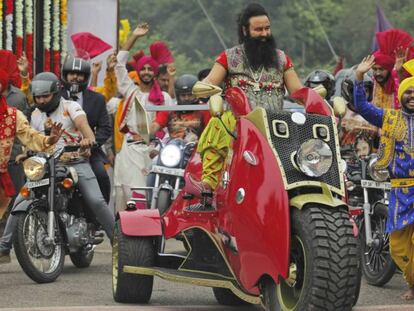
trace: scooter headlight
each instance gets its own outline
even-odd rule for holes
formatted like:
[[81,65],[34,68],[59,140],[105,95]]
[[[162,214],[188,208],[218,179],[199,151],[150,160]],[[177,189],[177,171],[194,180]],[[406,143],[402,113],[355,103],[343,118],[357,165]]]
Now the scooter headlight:
[[35,156],[27,159],[23,162],[23,166],[25,174],[29,180],[33,181],[37,181],[43,178],[46,172],[46,159],[39,157]]
[[386,169],[377,170],[375,167],[376,164],[378,160],[378,156],[377,155],[373,155],[369,162],[367,169],[370,176],[374,181],[381,182],[385,181],[389,179],[389,171]]
[[182,154],[180,148],[177,146],[173,144],[169,144],[161,150],[160,157],[162,164],[168,167],[176,167],[180,162]]
[[319,177],[327,173],[331,166],[333,161],[333,154],[328,144],[323,141],[319,139],[310,139],[302,144],[299,149],[297,153],[297,163],[301,171],[306,175],[310,177]]

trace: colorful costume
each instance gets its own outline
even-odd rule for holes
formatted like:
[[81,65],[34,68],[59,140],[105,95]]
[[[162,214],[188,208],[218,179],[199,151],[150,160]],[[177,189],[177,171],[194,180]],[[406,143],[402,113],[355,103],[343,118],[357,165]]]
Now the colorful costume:
[[[396,263],[404,272],[404,276],[410,287],[414,286],[414,211],[414,117],[414,113],[408,113],[403,110],[387,109],[378,108],[366,101],[365,95],[362,82],[355,82],[355,105],[357,110],[365,119],[378,127],[381,127],[381,136],[379,150],[379,158],[377,164],[377,169],[388,169],[391,177],[391,190],[388,211],[388,215],[386,227],[386,231],[390,233],[390,247],[391,255]],[[414,77],[404,80],[401,84],[398,91],[398,99],[401,101],[402,96],[409,87],[414,87]]]
[[395,50],[400,47],[407,48],[412,44],[413,40],[411,36],[407,33],[398,29],[390,29],[385,31],[376,33],[376,38],[380,49],[373,53],[375,59],[375,63],[388,71],[390,75],[388,79],[383,86],[374,80],[373,102],[377,107],[387,109],[399,109],[400,107],[397,95],[399,81],[397,72],[393,69],[396,57]]
[[[269,69],[262,67],[255,71],[248,65],[247,59],[242,45],[238,45],[222,53],[215,61],[221,65],[227,70],[226,87],[240,87],[245,91],[252,109],[259,106],[268,109],[273,109],[278,110],[283,108],[284,84],[284,73],[289,70],[293,70],[293,65],[289,57],[282,50],[276,50],[278,62],[277,66]],[[233,132],[236,124],[236,119],[231,111],[227,111],[219,118],[213,116],[200,138],[197,150],[202,156],[203,160],[203,172],[202,181],[206,183],[214,190],[219,182],[219,176],[232,141],[232,137],[229,133]]]
[[47,142],[48,137],[41,134],[30,127],[28,122],[22,112],[12,107],[8,107],[3,96],[1,96],[0,99],[0,219],[6,209],[12,196],[14,196],[16,192],[7,169],[15,136],[28,148],[35,151],[46,151],[50,146]]

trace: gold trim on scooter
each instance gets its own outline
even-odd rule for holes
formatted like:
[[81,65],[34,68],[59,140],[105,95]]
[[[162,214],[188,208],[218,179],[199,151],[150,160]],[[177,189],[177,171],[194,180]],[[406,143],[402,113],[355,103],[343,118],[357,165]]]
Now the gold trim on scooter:
[[252,304],[260,304],[261,302],[260,297],[247,294],[241,291],[238,287],[234,285],[232,281],[227,280],[211,279],[199,277],[192,277],[183,275],[179,275],[165,271],[159,268],[138,267],[130,266],[124,266],[123,271],[126,273],[157,276],[165,280],[182,283],[195,285],[199,286],[214,287],[226,288],[232,291],[235,295],[244,300]]

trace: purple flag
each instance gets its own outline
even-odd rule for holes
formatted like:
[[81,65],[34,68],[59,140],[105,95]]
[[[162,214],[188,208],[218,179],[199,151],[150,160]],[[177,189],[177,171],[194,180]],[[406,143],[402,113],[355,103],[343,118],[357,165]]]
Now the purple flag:
[[372,50],[373,52],[377,50],[378,49],[378,45],[375,33],[380,32],[393,28],[393,27],[386,17],[384,13],[378,4],[376,6],[376,25],[373,40]]

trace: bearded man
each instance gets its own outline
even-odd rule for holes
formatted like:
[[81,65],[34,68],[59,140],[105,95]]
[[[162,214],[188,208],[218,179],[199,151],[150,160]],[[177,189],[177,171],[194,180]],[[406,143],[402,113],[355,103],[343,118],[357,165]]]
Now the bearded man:
[[[398,90],[398,98],[401,104],[401,110],[379,108],[367,102],[363,87],[363,75],[375,65],[375,56],[368,56],[357,66],[354,97],[356,110],[369,122],[381,129],[381,133],[378,162],[375,169],[388,169],[391,180],[391,187],[386,228],[386,232],[390,233],[390,253],[393,259],[402,271],[409,288],[401,297],[406,300],[414,300],[414,179],[414,153],[412,147],[414,143],[413,129],[414,113],[414,77],[407,78],[400,83]],[[414,59],[404,64],[404,68],[412,75],[414,74]]]
[[406,53],[406,49],[412,44],[413,40],[409,34],[399,29],[390,29],[385,31],[376,33],[376,37],[378,42],[379,48],[373,55],[375,60],[375,63],[372,68],[374,79],[373,104],[380,108],[393,109],[399,109],[400,105],[397,96],[399,82],[398,80],[402,73],[402,65],[405,59]]
[[[204,81],[215,85],[220,85],[225,81],[225,87],[239,87],[243,89],[248,97],[251,108],[260,107],[267,109],[279,110],[283,108],[283,99],[286,87],[290,94],[303,87],[294,69],[293,64],[288,55],[278,48],[275,40],[271,32],[271,26],[268,13],[260,4],[249,4],[240,14],[238,20],[238,31],[240,44],[225,51],[219,55],[211,71]],[[230,133],[234,130],[236,120],[231,111],[227,111],[220,118],[216,117],[211,118],[210,122],[201,136],[197,150],[201,154],[203,162],[202,182],[191,180],[196,192],[209,192],[216,188],[222,168],[232,140]]]
[[[117,209],[124,207],[127,200],[131,199],[132,193],[131,188],[136,187],[141,187],[146,185],[146,170],[152,164],[150,155],[153,148],[147,145],[149,137],[149,126],[155,117],[155,113],[145,111],[145,105],[173,105],[173,101],[168,93],[162,91],[156,78],[159,72],[159,65],[153,57],[145,55],[139,58],[134,65],[136,71],[141,82],[137,86],[129,76],[126,68],[129,52],[136,40],[146,35],[149,30],[149,25],[145,23],[137,26],[117,55],[117,62],[115,69],[119,92],[124,96],[125,100],[120,109],[122,109],[121,117],[119,121],[121,131],[125,133],[125,137],[120,151],[117,155],[115,160],[114,175],[114,181],[116,192],[116,205]],[[161,137],[166,134],[162,130],[156,134]],[[137,197],[142,197],[145,193],[140,193]]]

